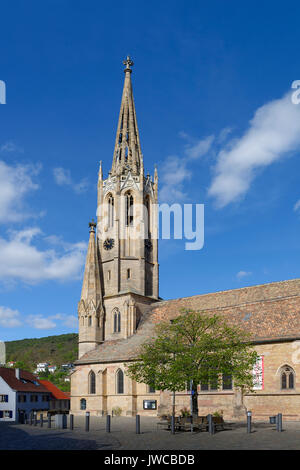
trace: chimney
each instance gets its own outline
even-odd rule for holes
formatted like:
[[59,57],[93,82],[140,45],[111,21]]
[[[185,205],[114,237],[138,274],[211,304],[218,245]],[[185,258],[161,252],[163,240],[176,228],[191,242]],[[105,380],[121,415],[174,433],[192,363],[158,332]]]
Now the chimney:
[[15,375],[18,380],[20,380],[20,370],[21,369],[17,368],[15,370]]

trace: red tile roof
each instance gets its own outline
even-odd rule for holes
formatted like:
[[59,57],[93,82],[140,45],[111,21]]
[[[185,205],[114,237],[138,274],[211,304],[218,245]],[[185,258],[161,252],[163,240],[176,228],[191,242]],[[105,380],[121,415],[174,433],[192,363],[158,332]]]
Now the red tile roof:
[[122,362],[135,359],[139,353],[141,345],[155,335],[155,326],[162,321],[168,322],[180,314],[182,309],[191,309],[210,315],[217,314],[224,317],[229,325],[237,326],[250,333],[253,342],[259,342],[300,338],[300,278],[284,281],[207,294],[152,303],[143,314],[135,334],[128,338],[115,340],[106,340],[96,348],[88,352],[76,361],[76,365],[91,363],[106,363],[114,361]]
[[[0,367],[0,376],[13,390],[25,392],[32,392],[39,393],[37,392],[49,393],[48,389],[41,385],[39,381],[36,376],[29,372],[19,369],[20,379],[26,380],[26,383],[24,383],[20,380],[16,378],[16,369],[10,368]],[[36,382],[40,385],[35,385],[34,382]]]
[[69,396],[65,393],[56,387],[52,382],[45,380],[39,380],[40,383],[52,394],[55,399],[60,400],[65,399],[69,399]]

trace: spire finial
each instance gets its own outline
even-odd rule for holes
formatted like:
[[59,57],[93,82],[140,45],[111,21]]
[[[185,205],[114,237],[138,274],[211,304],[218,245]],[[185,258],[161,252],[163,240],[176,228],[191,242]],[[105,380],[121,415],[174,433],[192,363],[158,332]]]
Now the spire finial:
[[94,220],[93,218],[92,220],[89,224],[90,230],[89,229],[90,234],[91,232],[95,232],[96,225],[97,225],[95,221]]
[[129,71],[131,74],[132,70],[130,67],[131,67],[135,64],[134,63],[131,59],[130,56],[127,56],[126,60],[123,61],[123,65],[124,64],[126,68],[124,69],[124,73],[125,72]]

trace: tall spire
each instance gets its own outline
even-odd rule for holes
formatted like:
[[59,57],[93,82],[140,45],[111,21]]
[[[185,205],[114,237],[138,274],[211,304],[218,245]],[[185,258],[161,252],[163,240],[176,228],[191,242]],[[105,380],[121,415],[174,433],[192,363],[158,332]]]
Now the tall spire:
[[83,300],[86,308],[88,308],[90,303],[92,302],[96,311],[96,315],[100,314],[99,309],[102,304],[102,296],[100,279],[99,266],[95,237],[95,233],[96,223],[93,221],[89,223],[90,230],[90,234],[88,247],[86,261],[84,276],[81,295],[81,300]]
[[133,62],[129,56],[127,56],[126,60],[123,60],[125,76],[124,85],[116,137],[111,174],[122,174],[126,173],[130,170],[134,174],[139,174],[141,165],[141,159],[142,159],[139,135],[132,89],[131,77]]

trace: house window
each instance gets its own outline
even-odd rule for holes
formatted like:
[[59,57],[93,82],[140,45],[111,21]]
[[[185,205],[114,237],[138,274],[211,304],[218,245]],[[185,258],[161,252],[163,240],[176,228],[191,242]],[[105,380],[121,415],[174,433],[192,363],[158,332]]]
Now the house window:
[[27,399],[26,395],[19,395],[18,397],[18,401],[21,403],[25,403]]
[[0,402],[8,402],[8,395],[0,395]]
[[88,318],[88,326],[92,326],[92,318],[90,315]]
[[91,394],[95,394],[96,392],[96,377],[94,372],[92,370],[89,374],[89,393]]
[[2,410],[4,411],[0,411],[0,418],[12,418],[13,416],[13,412],[10,410]]
[[284,390],[290,389],[294,389],[295,378],[295,374],[292,368],[288,366],[284,366],[282,369],[281,374],[281,389]]
[[131,275],[131,273],[130,269],[127,269],[127,279],[130,279]]
[[86,399],[81,399],[80,402],[80,410],[86,410]]
[[148,388],[148,393],[155,393],[155,391],[156,391],[154,387],[149,385]]
[[124,392],[124,374],[122,370],[120,369],[119,369],[116,375],[116,379],[117,391],[118,394],[123,394]]
[[113,316],[113,332],[115,333],[119,333],[121,330],[121,315],[119,310],[115,310]]
[[222,377],[222,389],[225,390],[232,390],[232,376],[230,375],[223,374]]

